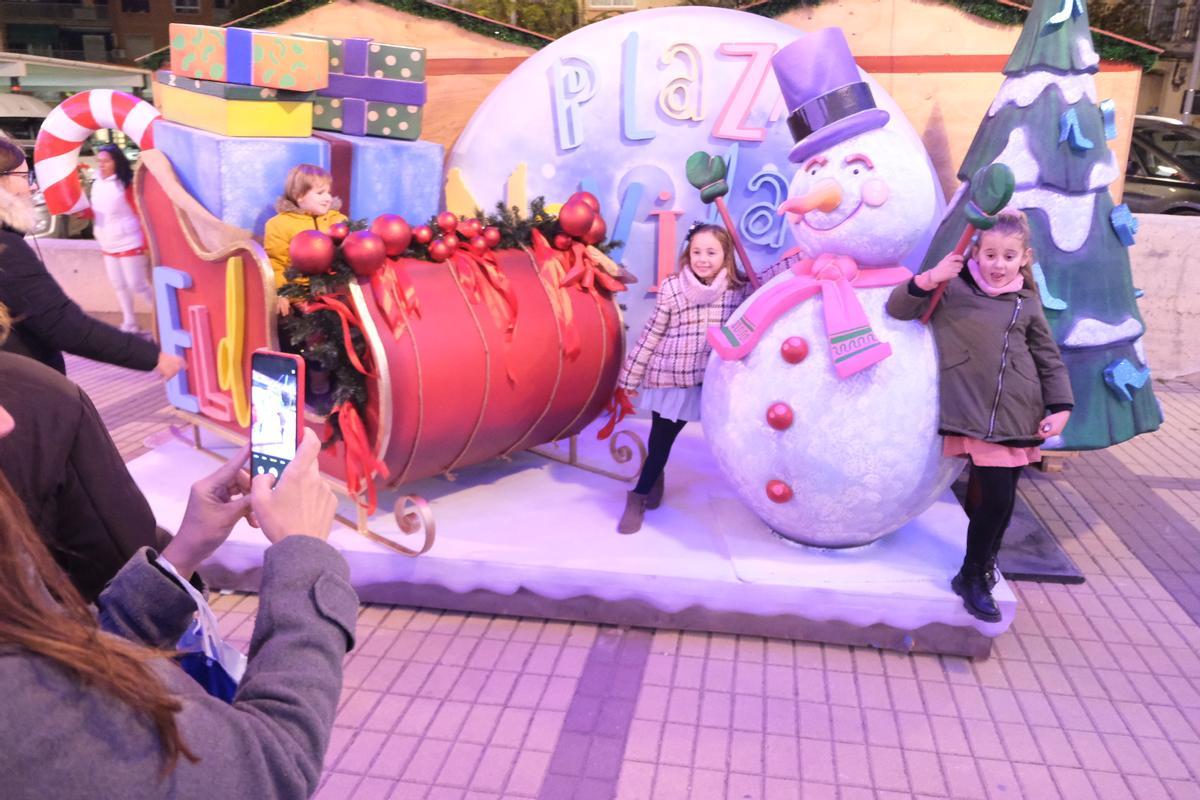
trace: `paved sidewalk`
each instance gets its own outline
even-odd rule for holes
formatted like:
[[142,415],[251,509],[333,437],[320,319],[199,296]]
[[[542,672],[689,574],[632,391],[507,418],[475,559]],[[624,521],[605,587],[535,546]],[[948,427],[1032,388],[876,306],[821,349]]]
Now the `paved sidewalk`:
[[[1060,474],[1027,473],[1021,492],[1087,576],[1083,586],[1014,583],[1020,602],[1017,619],[986,661],[743,637],[637,629],[365,605],[359,616],[359,647],[347,658],[345,687],[318,797],[327,800],[382,798],[544,798],[548,800],[686,798],[1035,798],[1200,798],[1200,386],[1180,380],[1155,386],[1168,422],[1162,431],[1101,452],[1080,454]],[[143,451],[143,438],[172,421],[160,383],[149,376],[71,359],[70,374],[90,392],[127,460]],[[258,598],[231,593],[215,600],[225,630],[241,645],[248,643]]]

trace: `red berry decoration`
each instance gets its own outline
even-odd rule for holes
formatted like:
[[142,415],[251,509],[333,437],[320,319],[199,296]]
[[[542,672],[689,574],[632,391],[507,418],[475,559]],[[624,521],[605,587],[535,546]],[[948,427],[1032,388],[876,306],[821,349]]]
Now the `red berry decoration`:
[[793,336],[786,339],[781,346],[781,354],[784,360],[791,364],[797,364],[803,361],[807,356],[809,352],[809,347],[807,342],[803,337]]
[[449,259],[451,255],[451,251],[442,239],[438,239],[429,245],[429,255],[435,261],[445,261]]
[[788,404],[783,402],[776,402],[769,407],[767,413],[767,421],[770,426],[777,430],[785,430],[792,426],[794,419],[794,412]]
[[773,479],[769,481],[766,486],[766,492],[769,499],[776,503],[785,503],[789,501],[793,498],[793,491],[787,484],[782,481]]
[[432,228],[426,225],[423,225],[413,229],[413,238],[419,243],[423,245],[427,245],[433,240],[434,236]]
[[601,243],[606,237],[607,233],[606,224],[601,216],[597,213],[591,226],[582,238],[587,244],[594,245]]
[[348,235],[342,246],[342,250],[347,262],[356,275],[363,277],[369,277],[383,265],[386,258],[386,249],[383,239],[374,233],[367,231],[357,231]]
[[498,227],[490,226],[483,229],[481,236],[482,235],[489,247],[494,248],[499,245],[502,238],[501,232]]
[[564,251],[569,250],[573,242],[572,238],[565,234],[561,233],[554,236],[552,242],[552,246],[556,249]]
[[294,236],[289,245],[289,256],[293,268],[305,275],[323,274],[329,271],[335,255],[335,245],[331,236],[316,230],[304,230]]
[[445,233],[449,233],[455,231],[458,225],[458,219],[456,215],[448,210],[439,214],[436,219],[436,223],[439,229]]
[[340,244],[350,232],[349,224],[345,221],[341,221],[332,224],[329,229],[328,234],[336,244]]
[[589,192],[581,191],[572,195],[569,201],[577,200],[585,204],[596,212],[600,212],[600,204],[597,198]]
[[483,226],[477,219],[471,218],[458,223],[457,232],[461,237],[468,240],[480,235]]
[[459,248],[461,242],[457,235],[451,233],[443,236],[441,240],[452,254],[454,252]]
[[569,200],[561,209],[558,216],[559,225],[563,232],[574,237],[581,237],[588,232],[597,216],[597,212],[580,200]]
[[484,255],[490,248],[490,246],[485,238],[482,235],[471,238],[468,244],[471,251],[477,255]]
[[386,255],[391,258],[399,257],[407,250],[414,236],[414,232],[403,217],[395,214],[384,214],[377,217],[372,223],[369,230],[380,237],[383,241],[386,249]]

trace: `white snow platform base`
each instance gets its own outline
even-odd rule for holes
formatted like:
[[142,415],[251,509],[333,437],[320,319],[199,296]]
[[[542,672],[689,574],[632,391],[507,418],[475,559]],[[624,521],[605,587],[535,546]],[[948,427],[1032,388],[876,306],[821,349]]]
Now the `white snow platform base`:
[[[950,491],[916,520],[869,546],[844,550],[809,549],[780,539],[741,504],[719,474],[697,423],[681,433],[667,466],[664,505],[648,513],[642,531],[625,537],[614,530],[630,485],[528,453],[462,470],[453,481],[440,477],[409,484],[400,492],[384,492],[369,529],[410,547],[420,546],[401,534],[391,510],[396,496],[415,493],[430,501],[437,525],[436,543],[427,554],[411,559],[360,535],[352,528],[337,523],[329,540],[349,561],[354,585],[366,602],[613,624],[720,632],[982,657],[1015,617],[1016,599],[1003,579],[994,591],[1004,619],[988,624],[970,617],[948,586],[964,555],[966,518]],[[181,520],[190,484],[216,467],[214,456],[171,437],[128,465],[149,500],[162,527],[174,531]],[[266,539],[243,521],[201,572],[214,588],[257,591]],[[620,470],[589,429],[579,439],[580,458],[599,466]],[[216,453],[230,452],[230,446],[206,434],[204,444]],[[649,425],[638,419],[631,427],[645,436]],[[352,506],[344,501],[340,513],[353,520]]]

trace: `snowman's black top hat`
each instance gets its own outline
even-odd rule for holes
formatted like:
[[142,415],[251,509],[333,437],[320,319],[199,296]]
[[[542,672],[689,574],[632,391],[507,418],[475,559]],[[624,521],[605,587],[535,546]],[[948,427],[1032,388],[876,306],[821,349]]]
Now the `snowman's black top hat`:
[[869,86],[862,80],[841,29],[827,28],[816,31],[781,49],[772,59],[773,68],[789,111],[788,124],[796,144],[789,154],[789,161],[800,162],[825,149],[872,129],[884,127],[890,118],[888,112],[877,107]]

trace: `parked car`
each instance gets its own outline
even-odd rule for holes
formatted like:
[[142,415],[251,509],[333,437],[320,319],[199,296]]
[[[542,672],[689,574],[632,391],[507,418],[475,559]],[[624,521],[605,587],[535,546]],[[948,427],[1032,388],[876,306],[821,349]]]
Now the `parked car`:
[[1176,121],[1164,118],[1139,116],[1135,119],[1125,183],[1124,201],[1134,213],[1200,215],[1200,130]]

